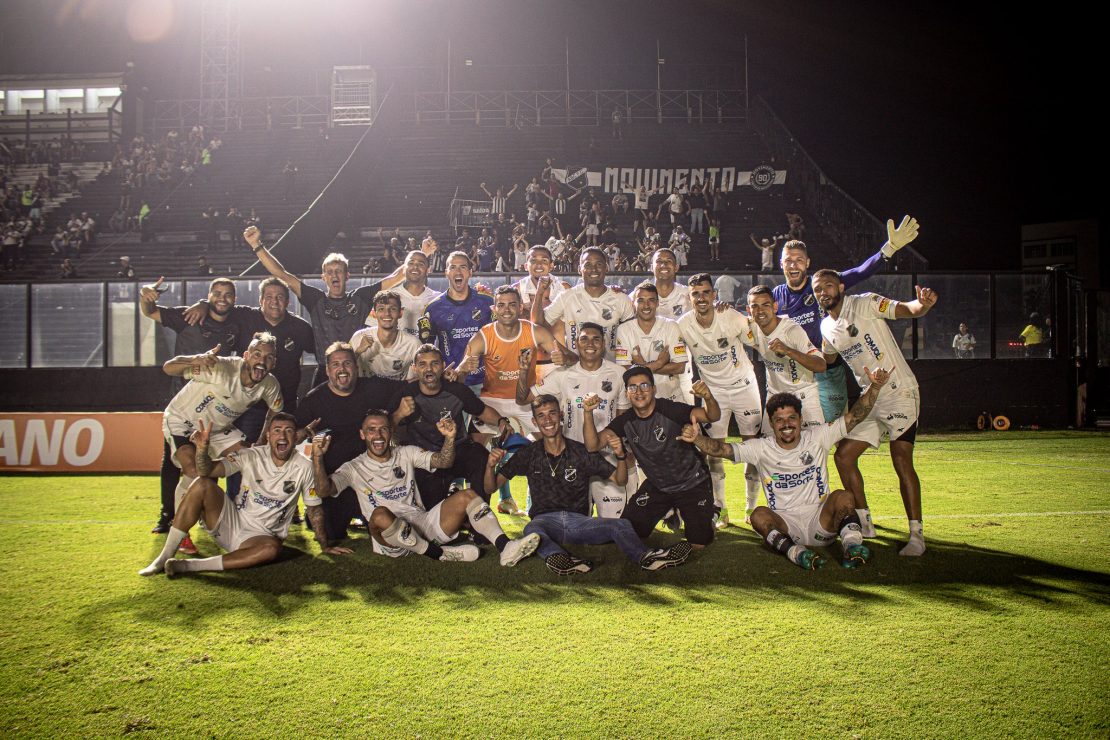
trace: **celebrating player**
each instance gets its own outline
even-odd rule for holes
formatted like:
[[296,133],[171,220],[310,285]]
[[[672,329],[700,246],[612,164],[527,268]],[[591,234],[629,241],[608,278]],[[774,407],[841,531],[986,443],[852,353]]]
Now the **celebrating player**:
[[496,546],[502,566],[511,567],[535,551],[541,541],[538,534],[511,541],[504,533],[487,503],[469,488],[452,494],[428,509],[423,507],[415,476],[415,467],[427,471],[450,467],[454,464],[456,425],[450,416],[439,419],[435,425],[444,442],[438,453],[408,445],[391,447],[393,429],[390,414],[384,410],[372,409],[365,416],[359,434],[366,447],[365,453],[343,465],[329,477],[322,460],[332,439],[322,433],[313,439],[312,452],[316,489],[320,497],[329,497],[349,487],[355,490],[364,517],[370,524],[374,552],[397,558],[412,553],[443,561],[474,561],[480,552],[474,544],[446,545],[457,536],[464,522]]
[[617,329],[616,362],[623,366],[639,365],[651,369],[655,375],[658,397],[676,401],[685,401],[681,380],[686,376],[686,349],[676,322],[668,317],[656,315],[661,303],[657,287],[646,280],[632,291],[631,296],[636,309],[635,320],[622,323]]
[[884,433],[890,438],[890,454],[899,482],[900,492],[909,522],[909,541],[899,553],[903,556],[920,556],[926,549],[923,533],[920,482],[913,463],[913,451],[918,425],[920,402],[917,382],[884,320],[923,317],[937,301],[937,294],[929,288],[916,287],[917,299],[909,302],[895,301],[876,294],[844,295],[845,287],[837,271],[820,269],[812,278],[814,294],[827,315],[821,323],[823,350],[828,356],[834,353],[842,357],[852,370],[860,387],[865,390],[872,381],[865,369],[870,363],[889,362],[893,364],[894,381],[880,391],[874,414],[855,428],[837,448],[835,462],[842,482],[853,495],[866,538],[875,536],[857,458],[870,446],[877,448]]
[[806,427],[803,422],[803,402],[792,393],[778,393],[768,398],[767,411],[773,436],[729,444],[703,436],[694,425],[683,428],[682,439],[709,455],[757,465],[768,505],[756,508],[751,515],[752,526],[770,549],[780,553],[804,569],[815,569],[824,566],[825,557],[808,548],[831,544],[839,533],[843,550],[842,566],[852,568],[867,563],[871,551],[864,545],[859,518],[855,511],[853,495],[845,490],[831,491],[826,459],[831,447],[854,429],[871,411],[881,388],[890,374],[879,368],[873,373],[866,371],[872,384],[847,413],[832,423]]
[[[437,345],[441,351],[445,362],[457,367],[464,361],[467,347],[470,340],[480,329],[491,321],[492,298],[470,288],[469,283],[473,266],[470,258],[465,252],[455,251],[448,256],[445,274],[448,280],[448,291],[429,303],[419,322],[419,337],[422,343]],[[461,381],[475,393],[479,392],[484,381],[484,366],[480,363]]]
[[376,376],[402,381],[410,380],[413,358],[421,343],[415,336],[400,330],[400,322],[406,317],[400,291],[387,290],[377,294],[373,300],[375,325],[358,330],[351,338],[350,343],[358,355],[359,373],[362,377]]

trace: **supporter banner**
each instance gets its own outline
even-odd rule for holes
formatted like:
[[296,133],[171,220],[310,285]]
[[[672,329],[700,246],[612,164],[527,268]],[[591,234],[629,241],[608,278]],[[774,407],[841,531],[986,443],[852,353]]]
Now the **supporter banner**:
[[157,472],[160,468],[162,449],[161,412],[142,412],[138,413],[64,413],[49,414],[21,413],[0,413],[0,472],[96,472],[100,473]]
[[584,166],[569,166],[565,169],[553,169],[553,173],[557,179],[571,187],[578,188],[587,186],[588,178],[588,168]]
[[768,165],[762,165],[751,170],[739,170],[733,167],[654,169],[606,167],[604,171],[604,191],[614,193],[620,191],[629,192],[644,186],[649,191],[655,190],[668,193],[675,187],[681,192],[688,192],[691,186],[699,183],[710,188],[718,187],[725,193],[744,187],[751,187],[757,190],[765,190],[772,186],[785,184],[787,174],[786,170],[777,170]]

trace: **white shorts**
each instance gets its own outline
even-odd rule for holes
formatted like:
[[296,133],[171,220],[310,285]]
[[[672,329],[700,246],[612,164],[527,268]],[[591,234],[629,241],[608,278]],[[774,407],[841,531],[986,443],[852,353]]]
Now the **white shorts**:
[[[594,507],[595,515],[600,518],[620,518],[625,507],[627,494],[626,486],[621,486],[610,480],[594,476],[590,481],[590,497]],[[615,466],[617,462],[613,453],[609,449],[605,449],[602,454],[606,461]]]
[[708,436],[721,439],[728,437],[729,419],[735,415],[740,436],[756,436],[759,432],[762,420],[762,406],[757,382],[752,372],[725,390],[709,384],[710,391],[721,409],[721,418],[709,426]]
[[[494,409],[503,417],[516,421],[525,436],[539,432],[534,423],[530,406],[517,404],[514,399],[508,399],[480,396],[483,403]],[[477,421],[477,430],[484,434],[498,434],[498,429]]]
[[[408,523],[425,539],[429,542],[442,545],[454,539],[442,530],[440,519],[441,502],[428,511],[419,507],[396,503],[387,508],[398,518]],[[372,538],[373,549],[374,553],[394,557],[403,557],[414,553],[404,548],[396,548],[384,545]]]
[[682,382],[683,374],[673,376],[665,375],[655,375],[656,395],[657,398],[663,398],[677,402],[687,403],[685,394],[683,391]]
[[[811,390],[794,393],[802,402],[802,429],[819,426],[825,423],[818,390],[815,384]],[[762,436],[771,436],[773,432],[765,405],[762,417]]]
[[275,533],[260,526],[241,514],[240,510],[227,498],[223,496],[223,506],[216,527],[208,532],[225,551],[232,552],[239,549],[243,542],[252,538],[262,536],[281,538]]
[[881,394],[868,416],[854,427],[846,438],[864,442],[877,449],[884,434],[893,440],[898,439],[918,421],[920,410],[919,392],[917,388],[900,389],[895,393],[887,395]]
[[824,500],[818,503],[782,510],[774,510],[774,513],[784,520],[787,526],[787,532],[796,544],[808,547],[818,546],[823,547],[835,542],[837,535],[826,530],[820,525],[820,515],[825,503]]
[[[210,435],[209,448],[211,458],[215,460],[223,457],[226,452],[237,444],[246,443],[245,435],[234,427],[222,432],[215,432]],[[172,461],[177,468],[181,469],[181,464],[176,457],[176,452],[178,448],[178,441],[183,437],[188,437],[191,432],[184,434],[174,434],[163,420],[163,429],[164,439],[170,448]]]

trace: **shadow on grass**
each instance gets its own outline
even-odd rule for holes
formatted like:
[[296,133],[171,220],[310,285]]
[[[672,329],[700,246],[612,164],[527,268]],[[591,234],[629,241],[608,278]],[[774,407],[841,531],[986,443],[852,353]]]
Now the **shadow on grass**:
[[[903,558],[897,554],[904,541],[885,534],[870,542],[874,560],[861,570],[844,570],[837,565],[839,548],[830,548],[830,564],[822,571],[806,572],[764,549],[751,529],[730,528],[682,567],[647,574],[629,561],[613,545],[571,548],[575,554],[595,561],[598,569],[587,575],[561,578],[552,574],[538,558],[531,558],[510,569],[501,567],[493,548],[486,548],[476,563],[438,563],[419,556],[395,559],[374,555],[365,535],[349,540],[354,555],[311,557],[305,550],[309,539],[304,532],[293,531],[278,562],[250,570],[192,574],[167,581],[164,576],[136,580],[136,590],[145,592],[143,599],[133,595],[91,606],[80,622],[87,628],[90,619],[107,625],[117,611],[136,619],[163,622],[168,618],[186,624],[201,624],[224,612],[253,608],[273,616],[288,617],[321,600],[392,606],[415,606],[431,598],[437,606],[472,610],[486,604],[584,603],[591,601],[616,608],[630,600],[643,605],[672,608],[694,603],[717,604],[732,610],[770,601],[791,601],[858,616],[860,608],[879,607],[900,601],[931,601],[973,610],[996,611],[1004,605],[998,594],[1065,609],[1110,604],[1110,574],[1073,568],[1018,554],[932,538],[924,558]],[[678,539],[656,531],[651,543],[662,546]],[[202,535],[198,540],[204,552],[216,552],[214,543]]]

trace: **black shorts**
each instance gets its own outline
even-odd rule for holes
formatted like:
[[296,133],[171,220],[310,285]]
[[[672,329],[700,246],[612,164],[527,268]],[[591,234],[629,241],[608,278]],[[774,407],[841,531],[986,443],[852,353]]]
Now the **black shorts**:
[[645,480],[626,504],[622,517],[630,521],[639,537],[646,539],[666,513],[673,508],[678,510],[684,522],[686,539],[692,544],[707,545],[713,541],[715,531],[713,519],[714,507],[711,483],[708,478],[692,488],[678,493],[665,493],[656,488],[650,480]]
[[489,501],[489,494],[484,487],[484,475],[489,454],[486,448],[471,440],[465,440],[457,445],[454,463],[450,468],[429,472],[418,468],[414,471],[416,482],[424,508],[428,510],[444,500],[449,494],[449,487],[453,481],[461,478],[466,480],[470,488],[474,489],[483,500]]
[[321,504],[323,515],[326,538],[330,543],[346,539],[349,524],[354,518],[362,516],[358,499],[354,489],[346,488],[336,496],[323,498]]

